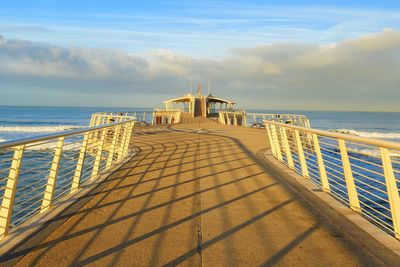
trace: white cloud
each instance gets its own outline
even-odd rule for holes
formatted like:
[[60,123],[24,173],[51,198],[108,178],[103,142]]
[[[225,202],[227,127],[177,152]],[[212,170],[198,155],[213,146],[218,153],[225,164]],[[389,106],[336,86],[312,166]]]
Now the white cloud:
[[[81,93],[108,94],[110,90],[124,98],[147,94],[173,95],[187,87],[189,77],[204,81],[211,77],[215,93],[224,97],[229,97],[248,107],[266,108],[345,109],[400,110],[397,100],[400,96],[400,33],[393,30],[386,30],[381,33],[367,35],[357,39],[343,41],[335,44],[323,46],[299,44],[278,44],[236,49],[227,57],[215,60],[194,58],[164,49],[153,51],[149,56],[136,56],[114,50],[73,48],[63,48],[40,43],[18,40],[8,40],[0,37],[0,84],[1,94],[8,94],[4,89],[8,85],[24,87],[34,86],[78,96]],[[149,104],[157,103],[162,101],[154,95],[154,102]]]

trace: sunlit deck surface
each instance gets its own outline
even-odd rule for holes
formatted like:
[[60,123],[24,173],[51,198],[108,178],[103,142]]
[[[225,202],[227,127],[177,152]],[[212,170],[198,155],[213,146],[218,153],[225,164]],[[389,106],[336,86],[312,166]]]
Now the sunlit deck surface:
[[260,159],[260,150],[268,147],[265,131],[220,125],[209,120],[193,118],[182,124],[166,127],[137,129],[130,145],[137,153],[89,194],[92,198],[84,207],[74,213],[58,228],[38,244],[25,250],[25,256],[20,259],[17,266],[39,265],[46,266],[84,265],[111,266],[141,266],[176,265],[201,266],[277,265],[288,266],[298,265],[307,266],[383,266],[382,254],[362,246],[347,236],[343,229],[334,225],[330,217],[316,210],[311,202]]

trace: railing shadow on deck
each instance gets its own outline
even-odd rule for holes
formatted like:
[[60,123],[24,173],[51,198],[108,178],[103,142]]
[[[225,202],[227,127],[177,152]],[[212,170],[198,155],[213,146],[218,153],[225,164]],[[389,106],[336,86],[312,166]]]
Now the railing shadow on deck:
[[[214,168],[216,164],[211,161],[216,158],[210,158],[208,165],[196,166],[189,170],[183,171],[182,169],[185,164],[194,164],[198,159],[185,162],[188,151],[194,147],[194,151],[200,151],[200,145],[195,143],[190,139],[196,134],[190,134],[188,140],[173,141],[162,137],[158,140],[151,139],[151,142],[135,141],[135,145],[141,147],[140,151],[107,179],[101,183],[102,187],[85,197],[91,198],[92,206],[83,208],[64,216],[63,220],[77,216],[71,227],[58,238],[51,240],[46,240],[38,245],[11,252],[0,260],[2,262],[18,258],[31,251],[39,253],[31,264],[37,264],[52,248],[65,241],[90,233],[93,235],[73,260],[72,265],[82,265],[94,262],[107,256],[113,255],[112,264],[117,264],[124,249],[146,239],[157,236],[158,240],[152,250],[153,260],[152,264],[157,266],[165,231],[194,220],[203,215],[238,201],[247,201],[248,209],[252,209],[250,196],[260,192],[267,196],[266,190],[281,183],[278,178],[274,183],[259,185],[256,190],[246,192],[239,188],[241,182],[250,180],[261,173],[255,173],[248,175],[236,175],[234,180],[228,181],[219,181],[215,186],[203,189],[199,186],[200,180],[205,179],[210,175],[200,175],[188,180],[179,181],[184,173],[197,171],[203,168]],[[193,207],[193,213],[189,216],[182,218],[170,223],[170,216],[173,205],[187,199],[199,197],[203,192],[216,191],[228,185],[235,185],[244,193],[228,200],[220,199],[218,204],[203,210],[197,210]],[[205,242],[170,261],[166,265],[173,265],[181,263],[213,245],[221,241],[287,205],[297,198],[292,188],[285,188],[292,193],[293,198],[287,200],[254,216],[238,225],[230,225],[229,214],[225,219],[228,227],[226,231]],[[108,248],[99,253],[87,257],[83,256],[97,240],[107,226],[113,225],[127,220],[133,220],[127,230],[126,238],[119,244]],[[270,170],[260,163],[259,159],[236,139],[224,136],[212,135],[204,142],[210,146],[217,144],[221,146],[232,146],[240,152],[229,154],[237,158],[232,160],[250,159],[252,164],[243,165],[237,168],[245,168],[251,165],[256,164],[262,168],[262,173],[270,173]],[[162,226],[129,239],[142,217],[149,212],[164,207],[168,207],[162,219]],[[285,247],[266,260],[265,265],[275,263],[306,238],[320,226],[320,216],[314,214],[317,223],[305,231]],[[88,215],[97,210],[116,205],[112,213],[99,223],[81,230],[77,228],[85,219]],[[139,210],[126,215],[117,217],[118,212],[128,201],[141,197],[147,197]],[[150,206],[151,200],[155,197],[155,193],[168,189],[173,189],[168,201]],[[162,180],[173,176],[166,173],[169,168],[179,167],[175,174],[176,178],[171,185],[159,187]],[[194,191],[178,198],[177,191],[178,185],[193,183]],[[150,181],[155,183],[151,189],[140,194],[135,194],[135,190],[141,185]],[[123,191],[126,196],[112,201],[107,200],[112,194]],[[158,177],[147,180],[145,175],[154,170],[160,171]],[[127,177],[136,175],[135,182],[125,184]],[[168,163],[173,157],[177,157],[178,163],[170,166]],[[135,173],[135,166],[140,166],[145,169]],[[167,156],[166,160],[157,161],[162,156]],[[62,220],[57,218],[53,221]],[[177,132],[172,134],[183,134]]]

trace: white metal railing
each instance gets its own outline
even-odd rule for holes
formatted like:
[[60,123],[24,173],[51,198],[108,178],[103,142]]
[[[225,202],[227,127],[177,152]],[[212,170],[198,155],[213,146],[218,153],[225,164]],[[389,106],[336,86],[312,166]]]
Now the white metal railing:
[[248,113],[244,111],[219,111],[219,122],[226,125],[242,126],[254,128],[265,128],[264,120],[279,122],[287,124],[310,128],[310,123],[308,117],[304,115],[292,114],[274,114],[252,113]]
[[138,122],[145,122],[146,124],[151,122],[151,118],[148,117],[152,115],[147,112],[98,112],[100,113],[96,113],[92,114],[90,122],[90,126],[96,126],[108,124],[116,122],[120,122],[130,120],[134,120]]
[[242,126],[246,126],[245,117],[245,111],[219,111],[219,117],[218,119],[219,123],[226,125]]
[[400,173],[400,143],[324,131],[264,120],[270,143],[273,156],[304,177],[308,179],[317,186],[354,210],[358,212],[383,229],[393,234],[396,238],[400,239],[400,204],[399,195]]
[[134,120],[128,120],[123,122],[77,130],[62,132],[48,135],[1,143],[0,148],[0,237],[6,236],[11,228],[20,225],[39,213],[44,212],[56,204],[64,197],[76,191],[82,184],[93,182],[99,175],[127,156],[132,132],[135,122]]
[[252,127],[261,125],[265,126],[263,123],[264,120],[266,120],[284,123],[303,127],[310,128],[310,122],[307,116],[303,115],[295,114],[273,114],[251,113],[246,113],[246,126],[248,126]]
[[182,110],[170,110],[158,109],[154,109],[153,113],[152,122],[153,125],[158,125],[169,124],[180,123],[181,121]]

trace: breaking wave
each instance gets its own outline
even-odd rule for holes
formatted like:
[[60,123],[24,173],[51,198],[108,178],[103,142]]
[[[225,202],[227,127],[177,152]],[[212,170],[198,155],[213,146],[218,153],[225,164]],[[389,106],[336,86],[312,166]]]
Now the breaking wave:
[[85,126],[78,126],[64,125],[60,125],[58,126],[0,126],[0,132],[11,132],[16,133],[20,132],[20,133],[24,132],[29,133],[42,133],[55,132],[81,128]]
[[[57,141],[54,142],[48,143],[29,146],[28,146],[24,149],[28,150],[49,150],[54,151],[56,146]],[[64,153],[66,151],[72,151],[79,150],[81,146],[81,143],[65,143],[63,149]]]
[[[379,157],[381,156],[381,153],[379,149],[375,149],[357,148],[349,147],[348,150],[349,153],[352,153],[366,156]],[[393,157],[400,157],[400,152],[392,151],[390,151],[389,154]]]
[[[44,142],[32,143],[28,144],[25,148],[25,150],[54,150],[56,146],[57,142],[57,140],[55,140],[51,142]],[[65,142],[64,145],[64,150],[77,150],[81,148],[81,142]],[[0,138],[0,143],[2,142],[6,142],[7,140],[3,138]]]
[[398,132],[374,132],[360,131],[345,129],[338,129],[340,130],[335,130],[335,132],[349,134],[358,136],[363,137],[373,138],[388,139],[400,139],[400,133]]

